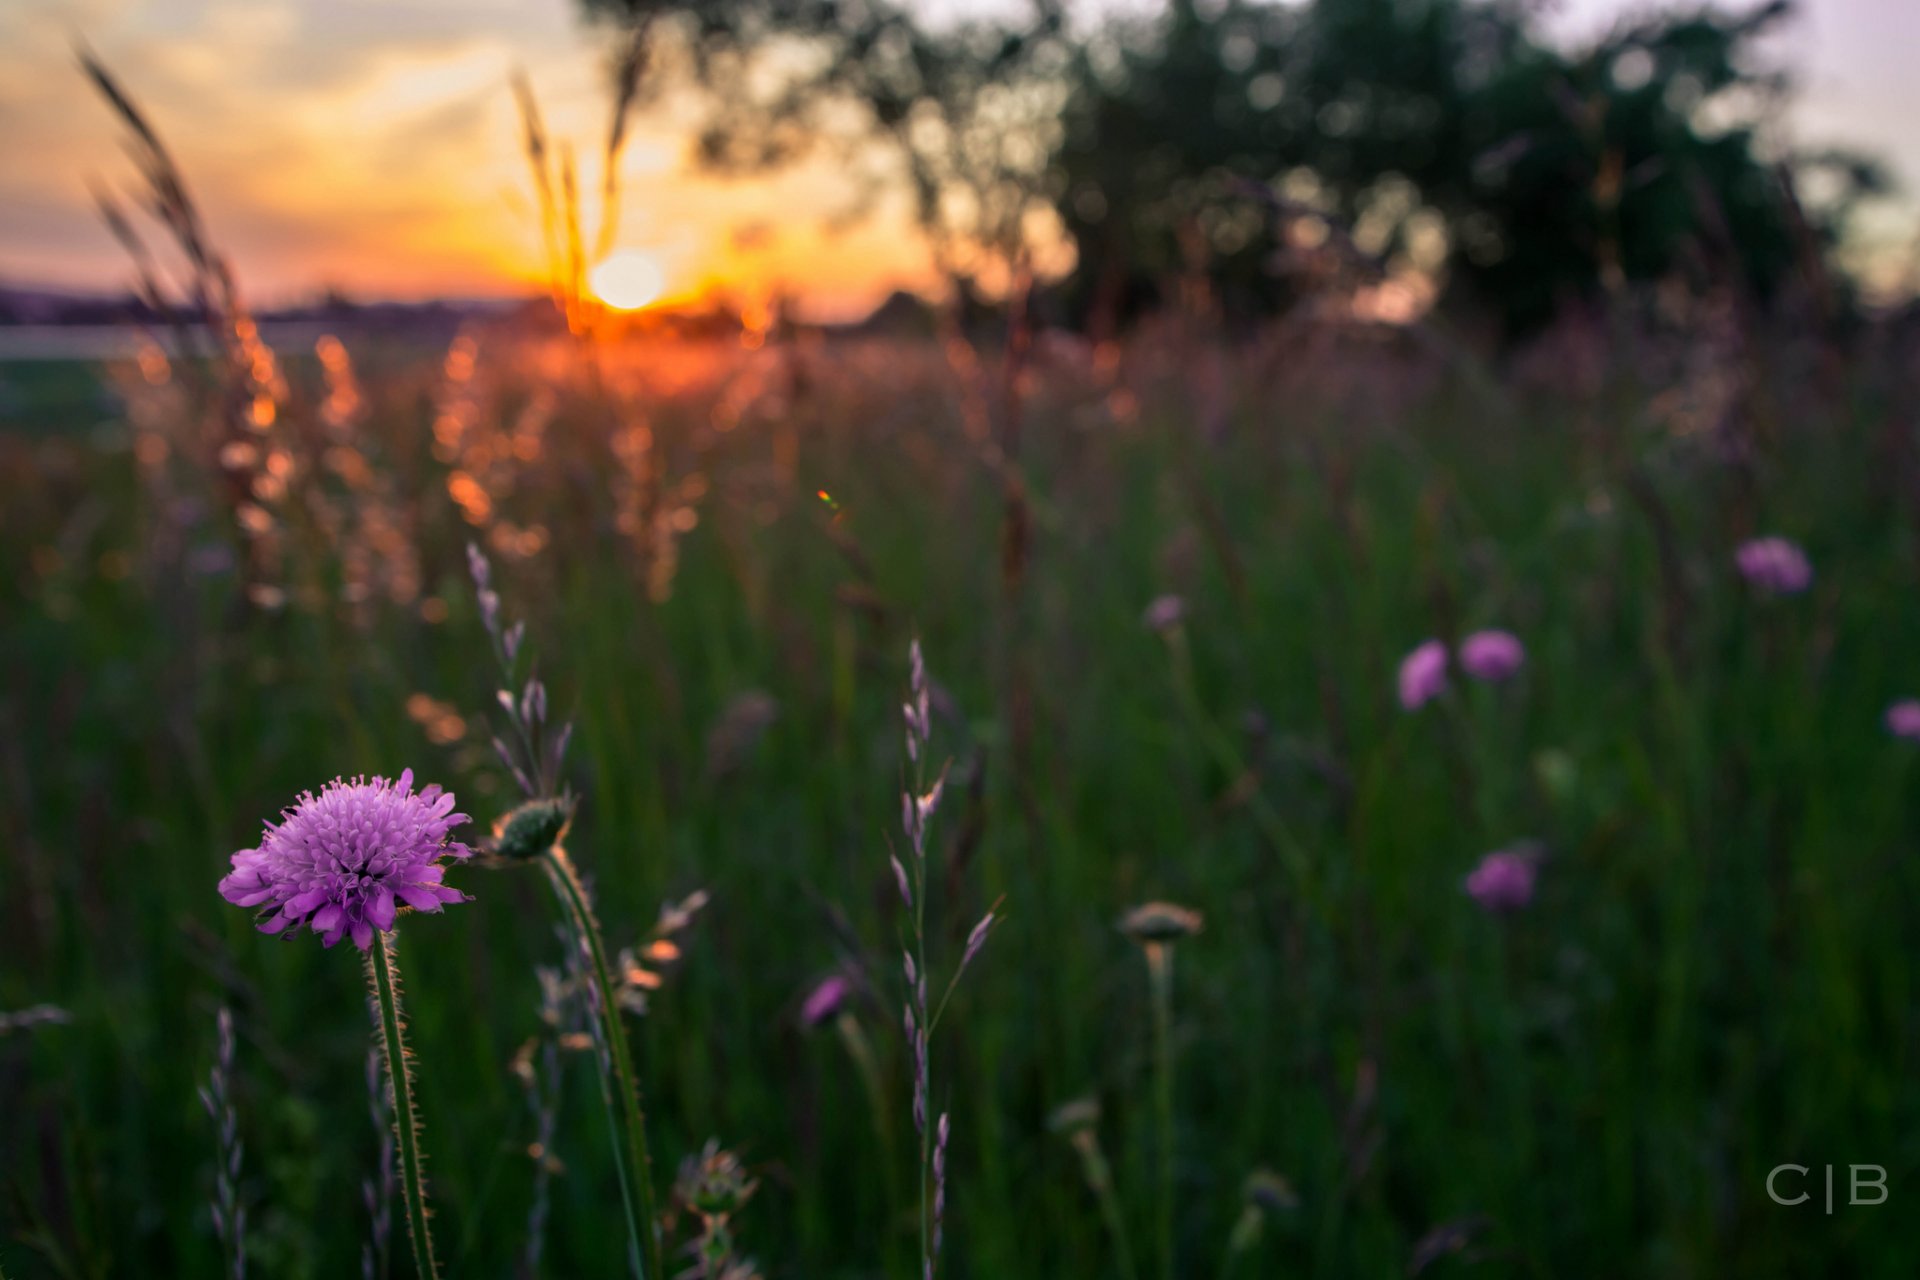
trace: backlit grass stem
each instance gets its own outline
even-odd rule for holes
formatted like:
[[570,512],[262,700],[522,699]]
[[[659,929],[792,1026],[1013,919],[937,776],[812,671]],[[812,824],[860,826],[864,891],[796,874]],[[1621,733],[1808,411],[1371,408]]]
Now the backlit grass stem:
[[510,859],[538,859],[545,869],[568,922],[574,944],[591,965],[593,1019],[602,1050],[602,1091],[629,1236],[631,1270],[638,1280],[665,1276],[644,1119],[636,1076],[607,950],[585,887],[561,842],[572,813],[572,798],[560,794],[559,776],[572,729],[568,722],[549,734],[546,687],[530,675],[517,698],[513,693],[525,630],[523,623],[504,624],[489,562],[476,545],[468,544],[468,560],[483,621],[505,685],[496,696],[513,733],[508,740],[495,739],[494,747],[529,801],[504,820],[495,835],[494,851]]
[[918,639],[909,646],[910,682],[903,713],[906,746],[912,777],[902,796],[903,831],[908,841],[908,868],[896,854],[891,860],[899,892],[909,912],[912,933],[901,959],[906,992],[902,1022],[912,1059],[912,1115],[919,1141],[919,1217],[923,1280],[934,1280],[942,1244],[946,1195],[946,1153],[951,1131],[950,1117],[943,1111],[935,1122],[931,1107],[931,1038],[963,974],[980,951],[998,917],[990,909],[971,930],[938,1005],[930,1005],[926,909],[932,877],[928,856],[929,822],[938,809],[948,773],[944,765],[929,786],[927,780],[932,723],[930,684]]
[[599,1021],[611,1078],[604,1081],[603,1091],[634,1256],[632,1260],[637,1277],[664,1277],[644,1117],[630,1051],[605,946],[585,889],[564,848],[555,843],[541,855],[541,861],[565,911],[578,946],[591,965],[594,1017]]

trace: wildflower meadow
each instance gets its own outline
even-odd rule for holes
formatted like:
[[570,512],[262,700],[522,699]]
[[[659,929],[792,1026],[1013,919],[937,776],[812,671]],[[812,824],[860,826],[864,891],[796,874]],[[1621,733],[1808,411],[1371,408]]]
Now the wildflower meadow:
[[[712,1248],[777,1274],[1202,1274],[1385,1274],[1439,1231],[1446,1265],[1557,1275],[1600,1255],[1655,1274],[1767,1273],[1840,1255],[1893,1275],[1911,1255],[1896,1212],[1792,1213],[1766,1198],[1774,1166],[1867,1163],[1910,1174],[1913,902],[1913,510],[1873,411],[1780,405],[1739,466],[1649,420],[1630,381],[1589,405],[1438,390],[1387,413],[1282,393],[1254,354],[1219,370],[1230,405],[1220,439],[1195,441],[1178,369],[1138,347],[1101,372],[1065,350],[1025,371],[1031,536],[1016,578],[1004,560],[1007,476],[982,460],[960,383],[932,350],[858,346],[738,354],[706,385],[620,394],[542,375],[538,450],[515,454],[539,351],[463,337],[453,354],[368,352],[351,437],[359,483],[313,501],[380,503],[401,545],[375,558],[286,499],[274,578],[170,482],[159,430],[7,439],[7,704],[8,850],[4,1063],[10,1275],[216,1274],[242,1243],[254,1274],[350,1274],[377,1238],[377,1267],[407,1275],[423,1220],[447,1274],[621,1275],[635,1246],[677,1274],[704,1221],[677,1189],[711,1137],[739,1162]],[[361,1194],[395,1180],[360,1060],[404,1019],[411,1070],[392,1223]],[[623,529],[613,420],[652,437],[678,516]],[[480,449],[514,458],[504,501],[478,522],[448,496]],[[288,359],[289,400],[325,404],[325,365]],[[1792,529],[1807,561],[1741,550],[1756,528]],[[404,970],[404,1010],[370,1023],[363,957],[383,994]],[[742,378],[762,381],[738,423],[717,429],[714,406]],[[130,404],[176,390],[141,377]],[[416,414],[458,400],[427,436]],[[194,1096],[212,1075],[217,1124]]]
[[[1013,308],[886,328],[742,313],[700,330],[628,321],[563,282],[525,308],[411,323],[278,325],[257,313],[195,198],[190,147],[85,50],[84,72],[132,147],[149,238],[185,263],[194,301],[124,320],[77,398],[55,360],[0,361],[0,1084],[0,1277],[562,1278],[1912,1276],[1920,1262],[1920,831],[1920,343],[1910,314],[1847,326],[1774,323],[1726,287],[1657,307],[1627,287],[1535,347],[1496,348],[1445,309],[1385,322],[1343,302],[1247,321],[1191,280],[1122,330],[1089,333]],[[526,112],[536,173],[559,163]]]

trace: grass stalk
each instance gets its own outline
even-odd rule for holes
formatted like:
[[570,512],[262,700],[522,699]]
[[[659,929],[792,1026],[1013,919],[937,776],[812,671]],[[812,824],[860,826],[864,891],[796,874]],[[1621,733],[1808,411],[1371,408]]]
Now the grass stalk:
[[1090,1129],[1074,1135],[1073,1144],[1081,1158],[1085,1181],[1095,1197],[1103,1222],[1115,1249],[1121,1280],[1138,1280],[1129,1236],[1114,1188],[1111,1168],[1094,1132]]
[[231,1099],[236,1041],[231,1011],[223,1006],[217,1014],[218,1048],[209,1083],[200,1090],[200,1098],[217,1131],[219,1160],[216,1170],[216,1195],[210,1207],[216,1232],[227,1249],[231,1280],[245,1280],[245,1209],[240,1202],[238,1186],[242,1148],[238,1133],[237,1115]]
[[[1190,645],[1183,628],[1175,628],[1167,637],[1173,683],[1182,708],[1202,744],[1228,778],[1236,782],[1253,774],[1247,761],[1214,720],[1200,696]],[[1248,813],[1303,895],[1324,915],[1325,907],[1320,885],[1314,880],[1311,859],[1304,845],[1256,785],[1246,795]]]
[[1156,1107],[1159,1131],[1157,1216],[1163,1280],[1171,1280],[1175,1274],[1174,1199],[1173,1058],[1171,1040],[1172,947],[1164,943],[1154,941],[1145,946],[1151,986],[1156,1086]]
[[[919,1071],[916,1084],[920,1105],[916,1113],[920,1144],[919,1175],[919,1196],[923,1273],[925,1280],[932,1280],[936,1264],[933,1247],[932,1210],[929,1188],[932,1136],[930,1086],[930,1050],[931,1028],[927,1025],[924,1001],[919,1005],[920,1023]],[[927,878],[923,859],[919,861],[920,875],[916,893],[915,938],[915,957],[923,982],[926,969],[925,927],[924,921]]]
[[600,1021],[612,1079],[603,1079],[603,1092],[629,1231],[634,1273],[641,1279],[664,1276],[643,1111],[629,1047],[605,947],[585,889],[564,848],[556,843],[540,856],[581,948],[592,966],[595,1017]]

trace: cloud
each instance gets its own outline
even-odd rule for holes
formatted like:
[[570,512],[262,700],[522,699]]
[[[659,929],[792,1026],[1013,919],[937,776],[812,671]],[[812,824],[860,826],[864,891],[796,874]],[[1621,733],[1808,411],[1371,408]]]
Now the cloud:
[[[369,297],[496,291],[534,286],[545,275],[544,252],[509,77],[523,68],[534,85],[550,135],[577,155],[587,232],[598,231],[601,154],[608,126],[603,47],[578,22],[571,0],[474,0],[457,7],[421,0],[165,0],[150,4],[86,1],[0,10],[0,264],[0,272],[92,287],[119,287],[128,268],[91,208],[89,176],[129,190],[134,178],[120,150],[119,126],[74,66],[72,43],[80,32],[137,98],[183,167],[212,233],[253,297],[273,303],[332,283]],[[927,264],[903,209],[892,208],[851,236],[829,236],[818,225],[844,198],[844,175],[825,162],[751,182],[705,178],[686,172],[687,104],[666,100],[635,121],[623,156],[620,243],[644,248],[666,265],[674,291],[756,291],[777,280],[856,309],[895,284],[928,279]],[[732,228],[757,221],[774,233],[735,245]]]

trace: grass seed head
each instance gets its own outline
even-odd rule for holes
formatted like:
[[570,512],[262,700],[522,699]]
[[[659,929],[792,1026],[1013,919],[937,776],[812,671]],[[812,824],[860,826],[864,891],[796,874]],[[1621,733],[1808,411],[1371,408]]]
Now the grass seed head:
[[1053,1111],[1048,1120],[1048,1127],[1051,1132],[1070,1137],[1080,1132],[1092,1130],[1099,1124],[1100,1108],[1097,1100],[1092,1097],[1083,1097],[1074,1099],[1062,1104]]

